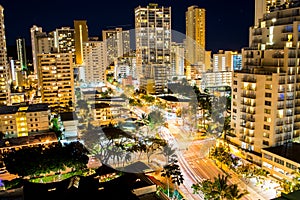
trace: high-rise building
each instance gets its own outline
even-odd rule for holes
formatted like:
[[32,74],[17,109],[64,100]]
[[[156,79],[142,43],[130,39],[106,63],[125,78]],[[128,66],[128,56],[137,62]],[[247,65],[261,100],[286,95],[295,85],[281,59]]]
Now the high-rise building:
[[80,68],[80,76],[83,80],[82,81],[89,84],[105,83],[106,79],[105,73],[107,66],[107,55],[106,46],[104,41],[91,41],[83,43],[83,63],[81,67]]
[[246,151],[244,152],[248,158],[258,163],[262,163],[260,153],[263,148],[278,146],[299,138],[300,134],[300,93],[299,54],[300,56],[299,41],[300,19],[299,7],[292,4],[284,4],[280,9],[276,9],[264,14],[257,25],[250,28],[250,46],[242,49],[242,70],[233,72],[232,97],[232,109],[231,126],[235,131],[236,137],[229,139],[234,143]]
[[116,28],[114,29],[106,30],[102,30],[102,36],[103,42],[107,43],[106,44],[107,54],[108,57],[107,60],[109,64],[114,63],[115,59],[120,58],[126,55],[129,55],[130,51],[130,31],[128,30],[124,30],[121,28]]
[[72,54],[73,62],[75,62],[75,31],[69,27],[63,27],[55,30],[53,34],[54,36],[54,45],[57,50],[58,53],[70,53]]
[[55,47],[55,42],[56,44],[54,37],[54,32],[50,32],[50,33],[47,34],[47,33],[40,34],[36,36],[36,50],[35,55],[45,53],[53,53],[57,52],[57,47]]
[[43,103],[47,103],[51,107],[57,107],[55,106],[63,107],[67,107],[70,105],[70,101],[74,103],[75,98],[74,97],[74,87],[73,62],[71,53],[50,53],[48,54],[38,54],[38,76],[40,89]]
[[182,78],[184,75],[184,45],[181,43],[172,42],[171,47],[171,73],[173,77]]
[[37,54],[38,50],[36,49],[38,49],[37,44],[37,37],[38,35],[42,35],[43,34],[42,29],[42,28],[35,25],[34,26],[30,28],[31,39],[32,55],[34,71],[34,74],[37,75]]
[[263,18],[264,14],[269,13],[277,8],[279,8],[283,5],[291,5],[289,4],[297,1],[299,0],[255,0],[255,26],[258,26],[259,24],[259,20]]
[[16,87],[21,87],[19,88],[26,86],[26,80],[27,76],[26,71],[25,72],[22,68],[21,62],[18,60],[13,60],[13,58],[11,57],[9,57],[10,75],[10,79],[12,84]]
[[232,77],[232,55],[236,52],[219,50],[219,52],[214,54],[213,53],[212,63],[212,67],[207,69],[202,73],[201,77],[201,81],[200,88],[203,90],[208,89],[209,92],[214,93],[217,91],[219,92],[219,95],[228,95],[227,91],[224,91],[223,88],[232,86],[231,85]]
[[22,70],[26,70],[27,68],[27,61],[26,52],[25,39],[23,38],[19,38],[16,40],[17,48],[17,53],[18,59],[20,62],[21,68]]
[[75,38],[75,48],[76,62],[74,62],[78,65],[81,65],[83,62],[83,44],[84,42],[88,42],[88,30],[87,21],[85,20],[74,20]]
[[[135,23],[136,45],[136,62],[138,77],[140,83],[141,88],[144,89],[148,92],[162,93],[165,89],[167,84],[167,75],[170,75],[171,61],[170,55],[171,53],[171,7],[158,6],[158,4],[150,4],[145,7],[138,6],[140,7],[135,8]],[[154,86],[143,85],[148,83]],[[151,91],[147,91],[147,88],[152,88]],[[166,73],[157,73],[162,71]]]
[[4,14],[4,9],[0,4],[0,26],[2,27],[0,30],[0,105],[5,105],[9,104],[9,94],[10,90],[8,78],[9,76],[9,68],[7,60],[7,55],[6,40],[5,33]]
[[206,25],[206,21],[205,23],[206,15],[206,11],[204,8],[200,8],[194,5],[189,7],[185,14],[186,16],[186,41],[185,39],[186,45],[186,57],[187,65],[200,65],[200,66],[205,64],[205,55]]

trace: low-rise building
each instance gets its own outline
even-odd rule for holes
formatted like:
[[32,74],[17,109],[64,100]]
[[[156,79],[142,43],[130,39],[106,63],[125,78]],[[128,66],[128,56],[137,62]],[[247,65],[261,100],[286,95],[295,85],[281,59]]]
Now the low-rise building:
[[262,154],[262,168],[270,172],[271,175],[278,178],[283,180],[285,179],[292,180],[294,176],[293,173],[294,172],[300,167],[300,156],[296,153],[300,151],[300,143],[286,143],[286,144],[279,146],[264,148],[261,150]]
[[28,105],[2,106],[0,108],[0,131],[5,134],[4,138],[11,138],[25,136],[35,133],[45,132],[49,131],[49,123],[50,125],[49,118],[50,112],[49,108],[47,104],[32,104]]
[[16,138],[12,138],[4,139],[0,141],[0,153],[2,154],[12,151],[10,150],[15,150],[20,149],[24,147],[30,146],[31,147],[41,145],[49,145],[58,143],[58,140],[55,133],[53,132],[46,132],[48,133],[37,134],[33,134],[29,136],[24,136]]
[[78,136],[78,118],[75,112],[64,112],[59,114],[60,116],[61,121],[64,129],[63,133],[64,137],[64,139],[69,140],[77,140]]
[[120,116],[121,115],[122,105],[116,104],[101,103],[91,104],[91,112],[93,120],[93,125],[97,126],[106,125],[107,125],[111,123],[116,123],[116,121]]

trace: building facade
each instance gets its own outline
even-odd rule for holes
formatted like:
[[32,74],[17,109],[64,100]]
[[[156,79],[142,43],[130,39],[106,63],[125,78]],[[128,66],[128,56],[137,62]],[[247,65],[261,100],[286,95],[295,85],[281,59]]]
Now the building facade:
[[17,106],[0,106],[0,131],[4,134],[4,138],[13,138],[25,136],[32,134],[44,132],[48,132],[49,130],[50,123],[49,121],[50,111],[47,104],[29,104],[31,105]]
[[107,54],[105,42],[101,41],[88,41],[90,42],[85,42],[83,45],[83,61],[80,72],[80,77],[84,78],[83,79],[83,82],[90,84],[97,83],[105,83],[106,81],[106,74],[105,72],[108,65],[107,64]]
[[17,48],[17,55],[18,59],[20,62],[21,68],[22,70],[26,70],[27,68],[27,61],[26,52],[25,39],[23,38],[19,38],[16,40]]
[[38,70],[39,88],[41,92],[42,102],[49,104],[50,107],[69,107],[70,102],[75,102],[74,91],[74,79],[73,70],[72,53],[52,53],[50,54],[38,54]]
[[83,62],[83,44],[84,42],[88,42],[88,30],[87,21],[85,20],[74,20],[75,39],[75,48],[76,62],[74,62],[78,65],[81,65]]
[[263,15],[263,18],[259,19],[258,26],[254,26],[250,28],[250,46],[242,49],[242,70],[234,72],[233,76],[232,93],[232,126],[235,130],[236,137],[230,139],[243,149],[248,151],[249,159],[253,159],[257,158],[257,162],[261,164],[261,149],[264,148],[282,145],[293,140],[299,139],[300,131],[300,81],[298,56],[300,52],[299,47],[300,13],[298,7],[292,5],[271,11]]
[[130,51],[130,31],[128,30],[124,30],[121,28],[114,28],[116,29],[102,30],[102,37],[103,41],[106,45],[107,55],[107,60],[109,64],[113,63],[116,59],[121,58],[127,55],[129,55]]
[[[150,87],[146,85],[143,85],[149,82],[154,83],[154,86],[150,92],[158,93],[162,93],[166,87],[168,77],[165,75],[170,75],[171,67],[171,56],[170,58],[171,50],[171,7],[158,6],[158,4],[150,4],[145,7],[138,6],[140,7],[135,8],[135,23],[136,45],[136,63],[138,79],[140,83],[141,88],[146,90]],[[158,70],[158,65],[161,71],[161,67],[167,72],[160,75],[154,73]],[[163,81],[162,85],[160,80],[164,80]],[[160,85],[155,85],[157,82]]]
[[205,48],[206,21],[205,23],[206,17],[206,11],[204,8],[200,8],[194,5],[189,7],[185,14],[186,18],[186,41],[185,39],[186,45],[186,57],[187,65],[203,65],[205,62]]
[[60,28],[55,30],[53,34],[54,36],[54,45],[57,50],[58,53],[71,53],[72,55],[73,63],[75,63],[75,30],[69,27],[62,27]]
[[5,33],[4,14],[4,9],[0,4],[0,26],[2,27],[0,30],[0,76],[0,105],[6,105],[10,103],[9,96],[10,90],[8,76],[9,78],[9,68],[7,60],[7,55],[6,38]]

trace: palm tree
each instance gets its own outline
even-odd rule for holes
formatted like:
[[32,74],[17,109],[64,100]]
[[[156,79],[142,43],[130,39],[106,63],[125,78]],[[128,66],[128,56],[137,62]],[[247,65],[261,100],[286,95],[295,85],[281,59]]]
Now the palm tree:
[[229,142],[228,144],[227,137],[228,133],[230,133],[235,129],[231,128],[230,122],[231,124],[231,116],[226,116],[228,117],[225,117],[223,128],[223,130],[222,130],[224,142],[226,142],[228,145],[229,148]]
[[178,162],[177,160],[173,160],[173,162],[164,166],[162,172],[161,176],[166,177],[167,181],[168,193],[168,197],[170,197],[169,181],[171,178],[172,183],[176,185],[177,187],[181,184],[183,183],[184,179],[179,166],[177,163]]
[[230,185],[227,195],[227,199],[234,200],[242,199],[242,197],[243,197],[248,194],[249,194],[249,192],[244,190],[242,193],[238,188],[238,185],[234,184],[235,185]]
[[146,126],[147,126],[147,136],[149,132],[149,127],[150,123],[149,116],[147,114],[143,113],[142,112],[141,119],[137,120],[137,122],[139,122]]
[[173,148],[168,144],[164,146],[163,149],[162,153],[166,158],[166,164],[170,164],[168,163],[172,162],[172,158],[176,158],[177,157],[175,153],[176,153],[176,149]]
[[221,198],[221,199],[225,198],[229,189],[229,185],[227,184],[228,180],[228,176],[222,175],[221,177],[220,173],[217,178],[215,176],[214,181],[214,185],[216,195],[217,193]]
[[209,180],[203,180],[203,181],[192,185],[193,193],[198,194],[200,190],[204,195],[204,198],[208,200],[210,199],[221,200],[236,200],[240,199],[248,193],[246,190],[242,192],[238,189],[238,185],[236,184],[230,185],[228,184],[228,180],[229,176],[221,175],[219,173],[218,177],[215,177],[213,181]]
[[206,121],[210,121],[211,111],[212,102],[210,96],[207,94],[200,94],[197,96],[198,104],[198,105],[200,109],[202,116],[201,124],[205,131],[207,131],[207,128]]
[[280,184],[283,189],[283,192],[286,194],[299,190],[300,190],[300,168],[299,168],[292,172],[293,173],[291,174],[295,176],[293,177],[292,181],[287,180],[283,180]]

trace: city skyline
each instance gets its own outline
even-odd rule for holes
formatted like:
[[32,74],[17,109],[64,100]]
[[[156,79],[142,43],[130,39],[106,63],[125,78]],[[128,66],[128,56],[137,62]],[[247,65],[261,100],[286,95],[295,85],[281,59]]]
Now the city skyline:
[[[185,34],[185,13],[188,7],[192,5],[196,5],[201,8],[205,8],[207,13],[206,22],[207,37],[206,38],[206,49],[215,52],[221,49],[226,50],[238,50],[248,45],[249,27],[254,25],[254,1],[248,0],[243,2],[235,0],[228,2],[220,2],[216,7],[216,2],[208,1],[207,0],[182,2],[178,0],[170,1],[163,1],[159,0],[153,1],[140,1],[126,2],[118,1],[106,2],[105,7],[92,1],[88,1],[84,4],[79,5],[76,1],[68,1],[60,2],[58,7],[55,1],[48,1],[41,5],[33,0],[24,2],[22,1],[16,1],[13,3],[6,1],[0,3],[4,8],[6,35],[8,47],[16,44],[16,39],[20,37],[25,38],[26,45],[30,45],[30,28],[34,25],[41,26],[46,32],[51,31],[57,28],[69,26],[73,28],[73,20],[87,20],[87,24],[89,29],[89,36],[93,37],[97,35],[100,39],[102,30],[117,27],[121,27],[125,29],[134,29],[134,9],[139,6],[145,6],[149,3],[156,3],[162,6],[171,6],[172,14],[172,29]],[[57,8],[56,12],[50,12]],[[44,8],[48,10],[45,12]]]

